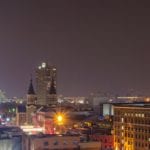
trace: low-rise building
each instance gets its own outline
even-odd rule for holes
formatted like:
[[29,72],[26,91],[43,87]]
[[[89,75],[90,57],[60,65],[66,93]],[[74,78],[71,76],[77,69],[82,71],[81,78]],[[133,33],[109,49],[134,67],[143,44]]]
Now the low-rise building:
[[76,136],[60,135],[48,135],[45,134],[41,135],[28,135],[27,139],[26,144],[28,147],[28,149],[26,150],[65,150],[63,149],[68,150],[100,150],[101,148],[101,143],[99,142],[88,141],[80,142],[80,136]]
[[0,150],[26,150],[25,143],[24,145],[25,141],[25,136],[21,129],[17,127],[9,127],[3,126],[5,127],[0,127]]
[[107,135],[93,134],[94,135],[90,135],[90,139],[94,141],[100,141],[101,143],[101,150],[113,150],[114,148],[114,139],[113,135]]
[[27,141],[29,142],[25,143],[28,145],[28,150],[51,150],[58,149],[56,150],[67,149],[78,149],[78,144],[80,141],[80,140],[79,136],[68,136],[52,135],[48,135],[44,134],[42,135],[29,135]]

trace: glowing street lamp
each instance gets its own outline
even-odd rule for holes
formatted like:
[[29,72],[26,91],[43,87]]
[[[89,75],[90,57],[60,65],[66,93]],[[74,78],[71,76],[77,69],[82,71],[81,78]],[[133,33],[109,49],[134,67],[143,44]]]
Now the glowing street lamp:
[[64,118],[62,114],[58,114],[57,117],[57,121],[58,125],[62,125],[64,121]]
[[54,115],[54,122],[56,130],[56,133],[59,134],[63,133],[65,130],[65,126],[67,119],[66,113],[64,112],[56,112]]
[[57,118],[58,122],[62,122],[63,118],[60,114]]

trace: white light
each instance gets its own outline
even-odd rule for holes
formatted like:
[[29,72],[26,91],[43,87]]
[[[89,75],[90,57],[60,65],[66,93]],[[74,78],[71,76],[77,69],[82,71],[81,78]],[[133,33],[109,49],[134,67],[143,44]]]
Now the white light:
[[84,100],[79,100],[78,103],[83,104],[84,102]]
[[42,133],[43,129],[44,128],[34,128],[32,129],[23,129],[24,132],[29,132],[33,131],[31,132],[38,131],[40,132],[41,131]]
[[58,103],[62,103],[64,100],[59,98],[58,101]]
[[21,129],[25,132],[32,132],[37,131],[42,132],[43,130],[44,129],[40,127],[36,128],[38,127],[28,126],[21,126]]
[[21,129],[30,129],[28,128],[32,129],[35,127],[32,126],[20,126]]
[[6,118],[6,121],[9,122],[10,120],[10,118]]
[[37,67],[40,69],[41,69],[41,66]]
[[45,68],[46,67],[46,63],[43,62],[42,64],[42,68]]
[[21,104],[24,102],[22,101],[18,102]]

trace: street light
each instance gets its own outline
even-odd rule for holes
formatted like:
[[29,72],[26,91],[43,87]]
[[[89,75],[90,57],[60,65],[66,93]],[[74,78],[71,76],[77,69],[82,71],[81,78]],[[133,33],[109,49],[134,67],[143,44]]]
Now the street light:
[[62,134],[64,126],[63,126],[65,122],[65,120],[66,118],[64,113],[60,112],[59,112],[55,114],[54,119],[56,127],[55,125],[55,127],[59,130],[55,131],[59,133],[57,134]]
[[66,117],[65,113],[61,112],[57,112],[54,116],[54,121],[56,125],[63,125],[66,121]]
[[57,121],[58,125],[62,125],[63,123],[64,118],[63,117],[60,113],[57,117]]

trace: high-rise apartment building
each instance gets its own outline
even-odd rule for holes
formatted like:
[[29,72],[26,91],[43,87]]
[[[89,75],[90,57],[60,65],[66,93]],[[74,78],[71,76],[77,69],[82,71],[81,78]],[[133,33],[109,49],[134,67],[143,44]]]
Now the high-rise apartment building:
[[144,104],[119,104],[114,106],[114,144],[115,150],[150,150],[150,104],[142,103]]
[[57,104],[56,89],[56,67],[52,66],[50,66],[47,62],[46,64],[45,62],[41,64],[36,70],[36,86],[37,100],[37,104],[42,105],[55,105]]

